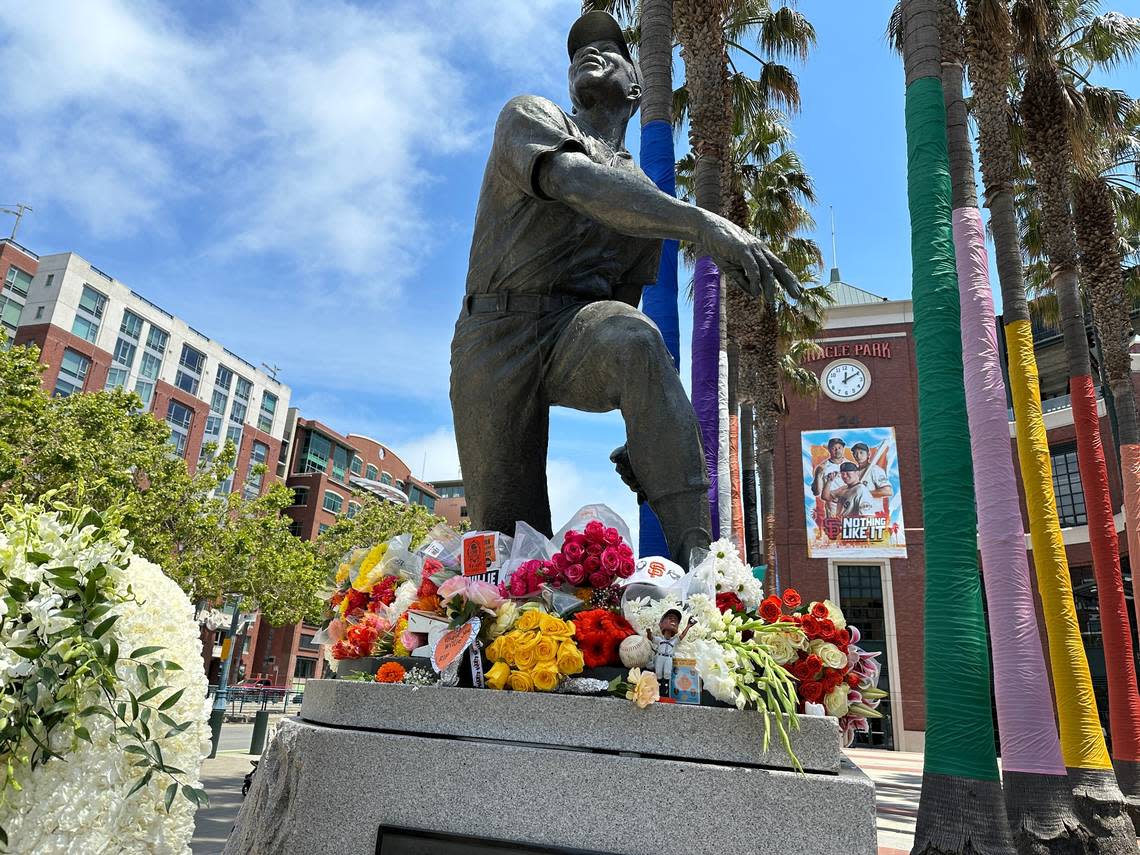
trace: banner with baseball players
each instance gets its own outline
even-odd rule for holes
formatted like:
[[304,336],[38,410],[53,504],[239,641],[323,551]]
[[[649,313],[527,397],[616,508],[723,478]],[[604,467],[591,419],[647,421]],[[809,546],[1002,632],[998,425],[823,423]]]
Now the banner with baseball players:
[[806,431],[801,433],[808,552],[810,557],[858,558],[907,557],[895,431],[890,427]]

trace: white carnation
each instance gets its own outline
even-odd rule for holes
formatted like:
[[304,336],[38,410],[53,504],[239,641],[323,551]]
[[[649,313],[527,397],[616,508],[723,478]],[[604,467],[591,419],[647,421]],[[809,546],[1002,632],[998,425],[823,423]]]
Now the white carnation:
[[[21,789],[11,788],[0,812],[0,822],[9,834],[9,851],[48,854],[107,852],[187,853],[193,830],[195,806],[180,795],[167,813],[163,796],[170,779],[158,773],[139,792],[125,796],[139,776],[122,744],[113,742],[114,723],[101,715],[84,718],[93,743],[74,740],[62,727],[53,732],[52,745],[66,755],[34,768],[18,765],[15,778]],[[104,564],[117,591],[126,597],[128,586],[134,597],[114,608],[120,616],[110,631],[123,658],[139,647],[161,645],[165,650],[154,655],[179,664],[182,670],[164,672],[163,681],[173,691],[185,689],[179,700],[164,712],[176,721],[191,723],[183,732],[158,740],[166,764],[185,770],[181,782],[200,788],[198,772],[204,748],[208,745],[206,687],[198,629],[188,597],[155,565],[130,554],[122,532],[106,532],[96,541],[94,526],[79,531],[61,523],[57,513],[43,513],[7,524],[0,534],[0,559],[4,573],[32,582],[43,578],[43,570],[25,558],[28,550],[49,554],[49,566],[75,566],[81,581],[97,565]],[[31,665],[9,649],[16,634],[6,629],[0,635],[0,681],[6,682],[25,676]],[[49,594],[29,603],[35,630],[53,632],[59,625],[58,605]],[[121,660],[117,666],[122,699],[128,689],[140,695],[146,690],[136,676],[134,663]],[[168,729],[155,718],[152,733],[160,738]],[[0,712],[13,715],[11,705]]]

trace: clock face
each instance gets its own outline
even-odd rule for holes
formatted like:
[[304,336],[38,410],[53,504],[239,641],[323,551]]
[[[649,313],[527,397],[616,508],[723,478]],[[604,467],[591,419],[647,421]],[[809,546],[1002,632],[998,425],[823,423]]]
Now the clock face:
[[822,379],[823,389],[828,396],[838,401],[853,401],[859,399],[869,390],[870,382],[870,375],[866,367],[858,361],[849,359],[841,359],[833,362],[825,369]]

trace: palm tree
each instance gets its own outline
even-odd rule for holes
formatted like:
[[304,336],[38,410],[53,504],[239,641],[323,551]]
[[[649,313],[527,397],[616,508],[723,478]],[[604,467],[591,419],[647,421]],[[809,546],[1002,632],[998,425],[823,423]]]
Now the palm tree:
[[[1019,505],[1007,432],[1006,392],[996,334],[983,224],[978,204],[964,93],[965,44],[957,0],[942,0],[942,87],[946,107],[954,234],[960,299],[966,400],[978,510],[979,541],[990,619],[998,721],[1001,738],[1005,803],[1015,845],[1024,853],[1040,851],[1040,846],[1069,846],[1088,837],[1079,832],[1065,773],[1037,622]],[[975,109],[997,113],[992,102],[975,93]],[[982,3],[973,3],[974,24]],[[988,91],[986,96],[1004,98],[1002,92]]]
[[[1087,511],[1109,683],[1109,707],[1115,758],[1132,798],[1140,798],[1140,701],[1137,695],[1135,663],[1120,570],[1119,551],[1103,450],[1078,275],[1078,252],[1070,203],[1070,164],[1073,158],[1072,130],[1072,88],[1067,86],[1053,55],[1053,46],[1062,21],[1060,10],[1044,0],[1027,0],[1015,4],[1015,35],[1026,69],[1020,106],[1026,148],[1040,195],[1044,246],[1051,265],[1061,319],[1078,451],[1078,460]],[[1136,846],[1133,823],[1122,809],[1123,799],[1098,727],[1097,732],[1082,734],[1093,742],[1085,753],[1061,739],[1071,780],[1078,795],[1077,806],[1086,824],[1098,834],[1102,832],[1120,845]],[[1058,691],[1058,704],[1079,703],[1087,699],[1067,696]]]
[[[906,117],[916,359],[919,381],[919,434],[925,530],[925,649],[929,666],[926,687],[927,728],[922,789],[913,853],[1013,852],[997,768],[990,697],[989,656],[974,538],[961,535],[975,530],[976,520],[963,376],[959,301],[951,239],[951,197],[940,39],[944,0],[903,0],[897,17],[906,75]],[[947,671],[956,675],[953,681],[944,680]]]

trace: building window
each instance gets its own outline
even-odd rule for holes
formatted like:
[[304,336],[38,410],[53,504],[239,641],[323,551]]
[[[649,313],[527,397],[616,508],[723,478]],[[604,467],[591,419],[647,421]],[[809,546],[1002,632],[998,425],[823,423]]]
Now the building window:
[[1050,449],[1054,492],[1061,527],[1069,527],[1087,524],[1086,510],[1075,445],[1066,445]]
[[893,749],[893,731],[891,723],[890,671],[888,660],[886,614],[884,604],[882,570],[879,565],[836,565],[839,591],[839,604],[849,622],[858,626],[861,633],[860,646],[869,653],[880,653],[881,673],[879,687],[888,693],[888,697],[883,699],[879,708],[884,718],[871,720],[869,733],[856,735],[856,746]]
[[10,266],[5,278],[4,284],[4,288],[26,297],[28,293],[33,279],[32,275],[14,266]]
[[293,677],[299,679],[304,679],[314,677],[316,672],[316,660],[314,659],[297,657]]
[[0,322],[7,329],[9,339],[14,335],[19,324],[24,304],[19,298],[4,293],[0,298]]
[[260,495],[263,479],[263,472],[255,471],[258,467],[264,467],[268,458],[268,446],[262,442],[254,441],[251,446],[249,474],[243,492],[244,499],[253,499]]
[[165,353],[169,338],[168,334],[159,328],[152,325],[149,330],[147,340],[147,348],[157,353],[161,358]]
[[55,274],[48,274],[45,283],[45,288],[51,288],[53,284]]
[[360,476],[363,471],[363,461],[357,456],[353,456],[351,463],[351,470],[354,475]]
[[388,485],[392,485],[392,476],[386,472],[382,472],[380,476],[380,480],[382,484]]
[[348,504],[347,517],[351,518],[355,517],[362,507],[357,503],[353,501],[349,501]]
[[328,461],[332,446],[331,440],[314,431],[310,430],[306,433],[298,464],[298,473],[319,472],[325,472],[328,466]]
[[72,333],[89,342],[94,343],[97,337],[107,300],[106,296],[85,284],[80,302],[73,322]]
[[323,533],[331,527],[327,524],[321,522],[318,527],[318,536]]
[[143,324],[142,318],[125,309],[120,326],[120,334],[116,342],[112,358],[113,364],[108,374],[105,389],[125,388],[131,371],[133,367]]
[[176,387],[196,396],[200,385],[202,371],[205,365],[205,355],[184,343],[175,380]]
[[86,357],[70,349],[66,349],[61,360],[57,381],[53,392],[54,396],[65,396],[82,391],[91,363]]
[[293,499],[292,506],[299,507],[307,506],[309,493],[309,489],[305,487],[293,488]]
[[243,424],[248,410],[252,388],[252,382],[246,379],[238,376],[234,396],[234,402],[230,416],[231,421],[238,424]]
[[168,409],[166,421],[171,430],[171,443],[180,457],[184,457],[190,428],[193,417],[193,411],[188,407],[172,399],[168,405]]
[[42,319],[44,313],[45,307],[43,306],[38,306],[36,312],[36,316],[35,316],[37,320]]
[[336,445],[333,450],[332,465],[332,477],[343,483],[347,483],[346,478],[351,462],[352,451],[344,446]]
[[366,475],[367,479],[375,481],[378,477],[378,469],[374,465],[368,464],[366,471]]
[[120,326],[120,332],[137,343],[141,335],[142,328],[144,323],[142,318],[129,310],[124,309],[123,316]]
[[215,382],[215,390],[220,389],[227,393],[230,391],[234,375],[233,371],[224,365],[219,364],[217,368]]
[[302,533],[302,525],[300,521],[295,520],[290,523],[289,529],[291,534],[296,537],[300,537]]
[[462,505],[460,509],[459,516],[462,518],[468,518],[468,509],[466,505]]
[[323,501],[323,508],[327,511],[331,512],[335,514],[339,514],[343,507],[343,498],[338,494],[332,491],[325,491]]
[[436,500],[435,497],[425,494],[421,494],[421,504],[434,514]]
[[319,646],[313,642],[314,637],[315,637],[313,633],[309,633],[300,635],[300,647],[306,649],[314,650],[319,649]]
[[258,429],[266,433],[272,433],[273,424],[278,400],[276,396],[269,392],[265,391],[262,398],[258,420]]

